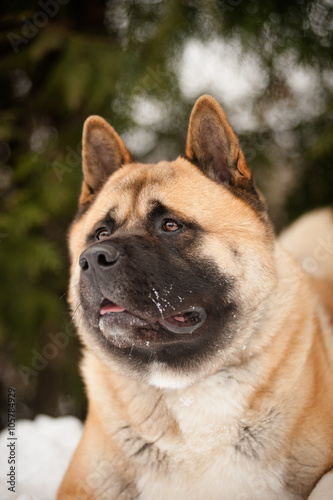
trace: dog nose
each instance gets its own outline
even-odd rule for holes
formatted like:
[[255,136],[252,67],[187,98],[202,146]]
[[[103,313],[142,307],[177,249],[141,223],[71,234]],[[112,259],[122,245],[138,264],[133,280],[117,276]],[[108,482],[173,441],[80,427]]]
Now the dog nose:
[[120,253],[115,247],[109,244],[96,244],[98,245],[93,245],[84,251],[81,255],[79,259],[79,265],[83,271],[87,271],[95,268],[96,270],[107,269],[113,266],[118,261]]

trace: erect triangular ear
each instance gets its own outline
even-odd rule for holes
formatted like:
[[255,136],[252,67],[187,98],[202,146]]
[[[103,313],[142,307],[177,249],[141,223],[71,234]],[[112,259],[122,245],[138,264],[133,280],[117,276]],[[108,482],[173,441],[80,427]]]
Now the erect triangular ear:
[[233,187],[249,188],[252,184],[252,175],[241,149],[237,138],[222,109],[215,99],[208,95],[203,95],[196,101],[191,114],[189,125],[186,148],[186,157],[196,164],[208,176],[217,181]]
[[84,205],[90,202],[106,180],[112,173],[123,165],[132,161],[131,155],[120,137],[113,128],[102,118],[98,116],[91,116],[84,122],[82,144],[82,166],[84,177],[80,199],[80,205]]

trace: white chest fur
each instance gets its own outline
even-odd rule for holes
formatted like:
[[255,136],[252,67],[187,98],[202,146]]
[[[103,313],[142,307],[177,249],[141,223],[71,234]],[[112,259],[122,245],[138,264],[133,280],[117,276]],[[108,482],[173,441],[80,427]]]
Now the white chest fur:
[[[249,391],[249,384],[222,375],[209,378],[196,386],[181,390],[171,391],[166,396],[167,404],[179,426],[182,438],[173,442],[161,439],[158,445],[160,450],[170,458],[167,470],[153,467],[143,474],[139,481],[140,499],[145,500],[276,500],[295,500],[299,498],[284,489],[281,465],[277,462],[265,460],[266,451],[261,443],[267,442],[267,436],[251,444],[250,440],[240,449],[242,429],[247,427],[246,414],[244,407]],[[265,434],[272,432],[269,422],[267,429],[262,429]],[[276,436],[272,434],[269,440],[274,441]]]

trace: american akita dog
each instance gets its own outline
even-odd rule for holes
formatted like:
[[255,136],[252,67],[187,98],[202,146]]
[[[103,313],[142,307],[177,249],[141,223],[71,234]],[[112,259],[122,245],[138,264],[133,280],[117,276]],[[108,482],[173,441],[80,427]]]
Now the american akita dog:
[[219,104],[211,96],[203,96],[195,103],[190,120],[185,154],[173,161],[154,164],[136,163],[116,131],[100,117],[92,116],[85,122],[83,136],[83,180],[79,212],[71,227],[69,241],[71,260],[70,300],[79,336],[84,346],[82,369],[89,401],[88,414],[83,435],[58,493],[58,499],[161,500],[290,500],[333,498],[333,380],[332,285],[308,276],[275,238],[263,198],[257,189],[236,136]]

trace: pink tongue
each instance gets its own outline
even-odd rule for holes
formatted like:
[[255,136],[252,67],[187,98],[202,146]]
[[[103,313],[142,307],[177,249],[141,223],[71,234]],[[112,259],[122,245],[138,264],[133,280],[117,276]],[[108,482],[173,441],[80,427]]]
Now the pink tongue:
[[173,320],[174,319],[179,322],[185,322],[185,317],[183,316],[175,316],[177,315],[173,316]]
[[100,309],[100,314],[103,315],[110,312],[117,313],[125,311],[125,308],[122,307],[112,303],[111,303],[104,306]]

